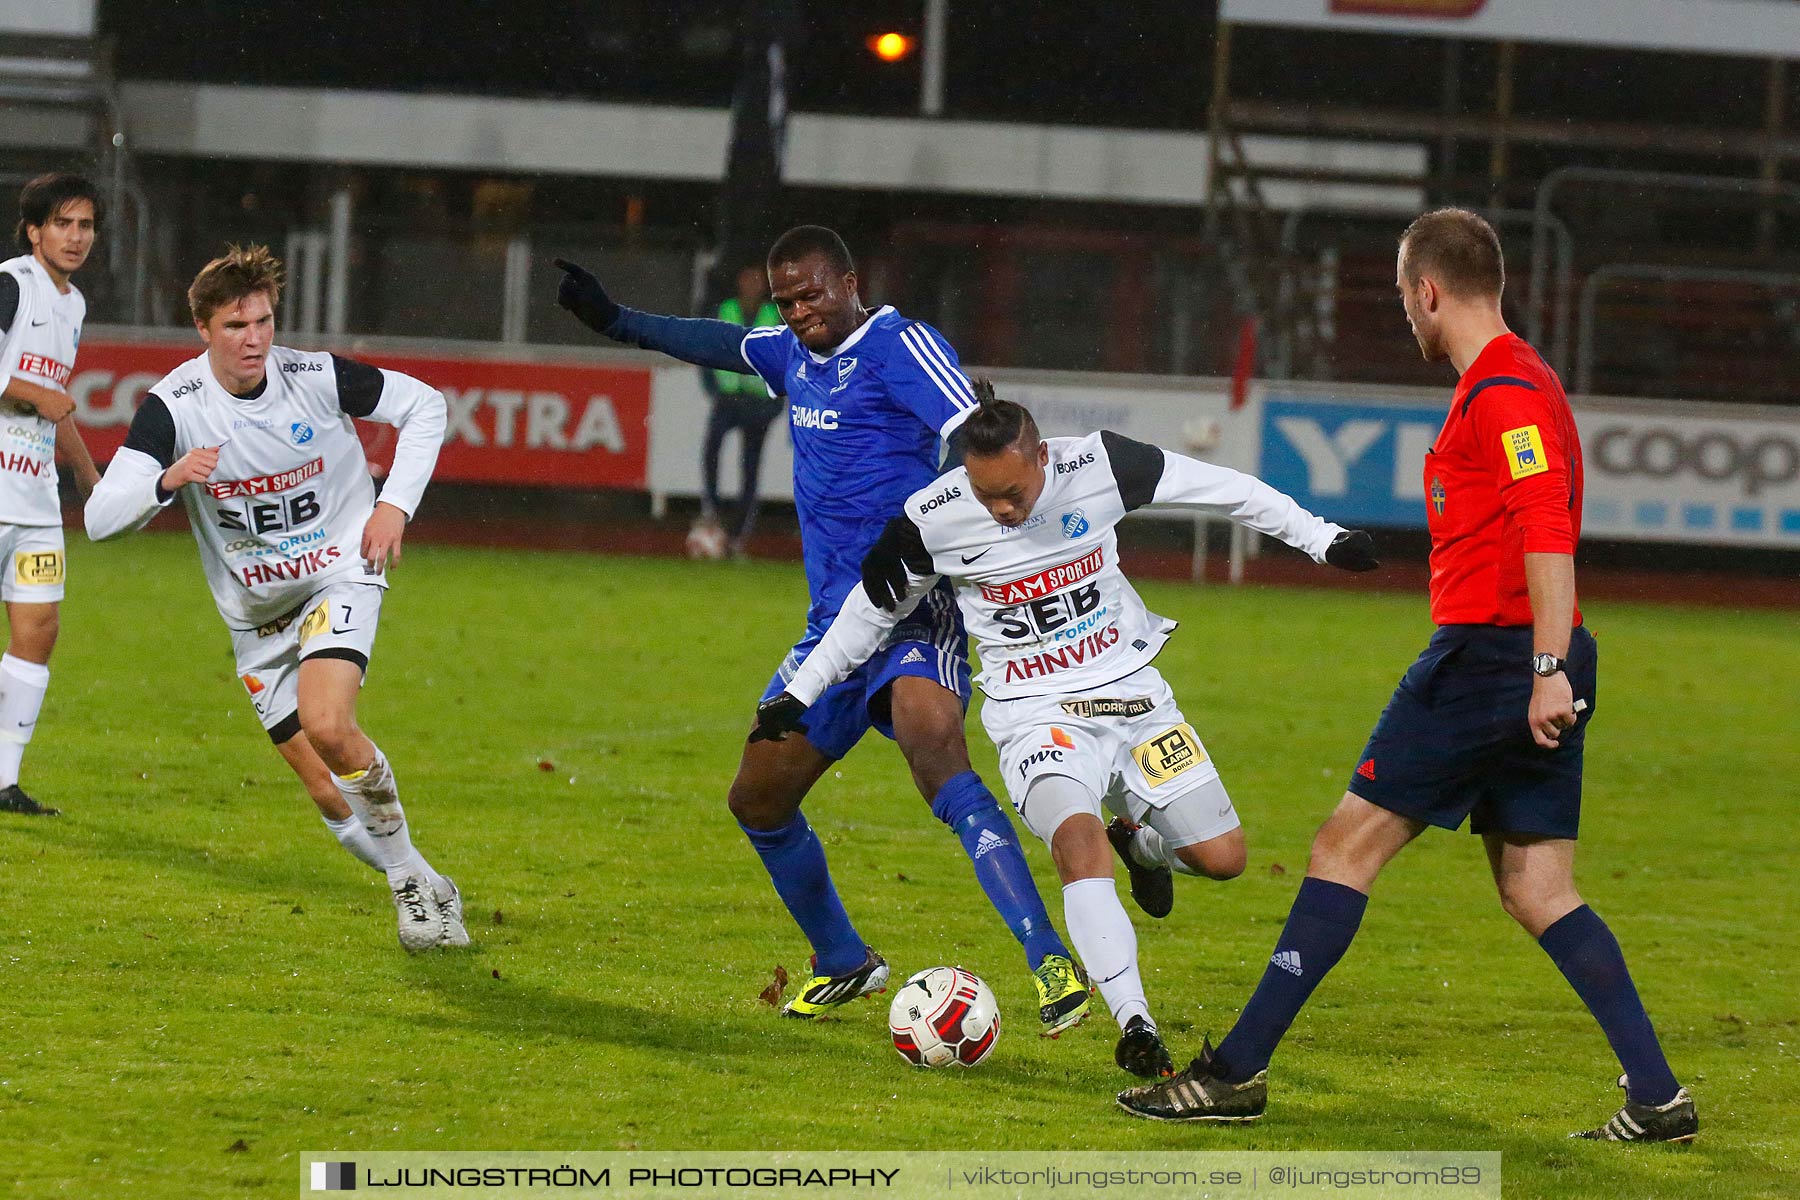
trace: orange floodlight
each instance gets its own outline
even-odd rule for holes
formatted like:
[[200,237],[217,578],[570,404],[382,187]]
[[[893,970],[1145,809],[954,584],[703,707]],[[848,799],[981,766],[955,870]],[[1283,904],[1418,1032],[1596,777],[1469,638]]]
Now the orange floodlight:
[[916,39],[907,35],[893,31],[870,36],[866,43],[870,51],[883,62],[894,63],[902,60],[909,56],[914,48]]

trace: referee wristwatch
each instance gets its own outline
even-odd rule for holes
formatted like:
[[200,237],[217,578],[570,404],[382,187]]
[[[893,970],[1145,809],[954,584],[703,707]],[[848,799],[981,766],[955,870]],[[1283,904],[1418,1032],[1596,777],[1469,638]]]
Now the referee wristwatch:
[[1564,671],[1566,666],[1566,659],[1558,657],[1548,652],[1542,652],[1535,655],[1532,660],[1532,669],[1537,676],[1548,677]]

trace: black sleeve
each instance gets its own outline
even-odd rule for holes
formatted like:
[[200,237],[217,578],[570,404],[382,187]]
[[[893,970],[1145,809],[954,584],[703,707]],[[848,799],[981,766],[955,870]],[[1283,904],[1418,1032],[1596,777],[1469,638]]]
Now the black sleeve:
[[[924,545],[920,529],[904,514],[890,520],[862,563],[862,575],[865,589],[871,601],[879,607],[889,607],[905,592],[905,570],[910,569],[913,575],[925,576],[933,573],[932,556]],[[883,598],[871,584],[882,580],[896,599],[892,602]]]
[[1164,470],[1164,452],[1160,447],[1134,440],[1108,430],[1102,430],[1100,436],[1125,508],[1128,512],[1151,503]]
[[357,360],[341,357],[333,354],[332,359],[336,377],[340,410],[355,418],[367,418],[375,409],[382,395],[384,378],[379,368]]
[[9,331],[17,314],[19,296],[18,280],[9,272],[0,272],[0,334]]
[[134,450],[153,457],[165,470],[174,463],[175,431],[171,415],[163,399],[151,392],[145,398],[133,418],[123,448]]

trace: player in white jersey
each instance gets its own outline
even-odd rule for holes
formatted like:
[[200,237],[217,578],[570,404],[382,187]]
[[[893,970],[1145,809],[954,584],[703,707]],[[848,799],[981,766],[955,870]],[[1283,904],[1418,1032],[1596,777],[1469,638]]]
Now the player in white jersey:
[[[282,268],[265,247],[254,245],[213,260],[196,277],[187,297],[206,352],[172,371],[150,390],[85,512],[88,535],[98,541],[140,528],[181,495],[218,610],[231,632],[238,673],[277,750],[300,778],[341,845],[386,876],[395,899],[401,944],[409,951],[468,944],[459,893],[414,849],[389,761],[356,723],[356,703],[376,634],[390,558],[398,563],[404,530],[431,476],[447,423],[443,395],[412,377],[327,353],[304,352],[271,345]],[[394,461],[378,500],[352,417],[393,425],[398,431]]]
[[85,314],[85,300],[69,277],[83,266],[95,243],[100,207],[99,195],[89,181],[71,174],[49,174],[31,180],[21,192],[16,241],[22,254],[0,263],[0,523],[0,594],[8,614],[8,642],[0,663],[0,812],[55,816],[60,810],[39,804],[19,787],[23,755],[33,735],[49,681],[48,662],[57,637],[66,570],[56,457],[68,461],[84,498],[98,481],[98,473],[71,416],[74,406],[67,393]]
[[1113,888],[1114,851],[1127,865],[1133,897],[1153,918],[1167,915],[1173,903],[1172,872],[1229,880],[1245,868],[1245,844],[1240,821],[1213,762],[1152,663],[1175,624],[1147,610],[1119,566],[1115,526],[1129,511],[1150,505],[1217,513],[1301,549],[1317,561],[1357,571],[1375,567],[1369,534],[1328,523],[1255,478],[1110,433],[1044,440],[1024,407],[995,399],[990,383],[977,381],[978,408],[963,426],[964,465],[912,495],[864,563],[864,587],[853,590],[823,639],[778,696],[758,707],[758,729],[769,736],[795,730],[807,705],[876,649],[891,626],[942,576],[950,579],[967,626],[980,645],[983,724],[996,745],[1011,799],[1025,823],[1049,846],[1062,883],[1068,933],[1123,1031],[1114,1057],[1122,1068],[1147,1078],[1174,1073],[1141,987],[1134,931]]

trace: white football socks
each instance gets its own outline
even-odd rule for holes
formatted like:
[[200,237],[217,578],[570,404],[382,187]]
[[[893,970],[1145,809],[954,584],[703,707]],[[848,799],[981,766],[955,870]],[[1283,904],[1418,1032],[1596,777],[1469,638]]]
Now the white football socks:
[[320,814],[326,826],[347,852],[360,861],[378,871],[385,871],[380,853],[363,824],[362,819],[354,812],[338,821]]
[[35,729],[50,678],[49,667],[7,654],[0,654],[0,789],[19,783],[23,755]]
[[1173,872],[1197,877],[1202,873],[1185,863],[1172,848],[1168,847],[1162,835],[1148,824],[1139,827],[1128,844],[1128,850],[1139,865],[1152,868],[1167,867]]
[[1085,967],[1122,1030],[1134,1015],[1151,1020],[1136,959],[1137,943],[1134,929],[1120,902],[1112,878],[1093,878],[1074,881],[1063,886],[1065,923],[1068,934]]
[[411,875],[422,874],[434,882],[437,874],[413,847],[394,776],[386,757],[377,746],[374,761],[365,770],[346,777],[332,775],[333,782],[366,831],[377,865],[384,870],[391,886],[398,887]]

